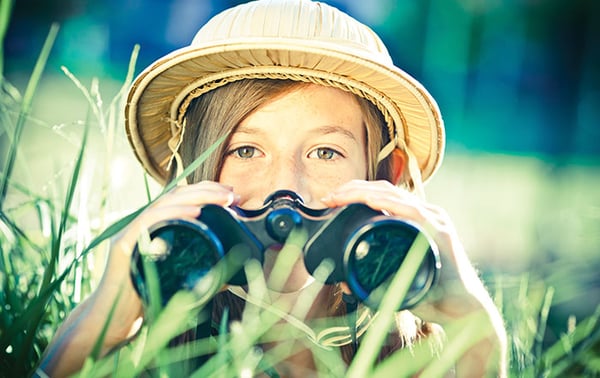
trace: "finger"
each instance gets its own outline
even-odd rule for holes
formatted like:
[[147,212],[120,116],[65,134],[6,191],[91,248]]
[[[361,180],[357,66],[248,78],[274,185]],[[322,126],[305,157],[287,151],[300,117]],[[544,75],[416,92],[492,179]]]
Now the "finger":
[[239,202],[239,196],[233,192],[231,187],[223,185],[218,183],[205,181],[200,183],[175,188],[157,200],[153,206],[191,205],[195,205],[214,204],[224,206],[230,206]]
[[338,207],[353,203],[363,203],[375,210],[383,211],[388,214],[406,218],[421,223],[430,217],[435,218],[433,209],[435,208],[428,205],[418,197],[409,193],[402,189],[383,184],[383,185],[375,183],[371,185],[355,185],[349,186],[331,193],[327,200],[326,205],[333,207]]
[[350,288],[346,282],[341,282],[340,284],[340,288],[344,294],[348,295],[352,294],[352,292]]
[[430,208],[423,203],[412,198],[406,197],[390,196],[368,195],[365,199],[365,204],[375,210],[383,211],[390,215],[399,217],[408,220],[414,221],[420,224],[429,223],[433,223],[437,216]]
[[374,181],[354,180],[341,186],[330,193],[323,200],[324,203],[330,207],[337,207],[353,203],[366,203],[368,197],[379,197],[394,196],[406,198],[413,198],[416,200],[419,198],[404,189],[397,187],[386,181]]

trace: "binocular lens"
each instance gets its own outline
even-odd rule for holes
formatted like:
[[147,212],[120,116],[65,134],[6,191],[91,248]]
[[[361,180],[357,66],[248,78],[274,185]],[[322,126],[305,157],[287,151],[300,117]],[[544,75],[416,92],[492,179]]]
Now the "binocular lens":
[[[354,294],[364,302],[369,302],[376,307],[379,305],[380,295],[372,295],[383,285],[399,270],[420,230],[402,221],[391,219],[370,223],[357,233],[357,237],[347,246],[351,248],[347,257],[349,277],[349,284]],[[434,280],[434,270],[430,261],[432,254],[428,253],[415,276],[403,303],[403,308],[408,307],[420,300],[432,284]]]
[[266,221],[266,227],[267,231],[271,237],[279,242],[283,243],[287,238],[294,228],[302,224],[302,218],[298,212],[290,208],[281,208],[276,210],[275,210],[268,215]]
[[[146,288],[143,259],[148,263],[155,263],[161,290],[161,296],[164,304],[180,289],[193,290],[201,279],[205,277],[223,256],[223,249],[218,239],[201,223],[178,220],[157,225],[154,232],[150,232],[151,241],[147,250],[141,251],[141,256],[137,257],[136,267],[139,273],[135,278],[134,284],[141,297],[148,299],[148,294]],[[216,289],[210,285],[203,284],[202,289],[210,291]]]

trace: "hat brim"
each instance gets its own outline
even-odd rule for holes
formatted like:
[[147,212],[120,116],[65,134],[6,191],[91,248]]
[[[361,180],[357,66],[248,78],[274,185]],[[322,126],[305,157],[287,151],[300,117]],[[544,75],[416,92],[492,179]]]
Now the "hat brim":
[[392,140],[402,141],[416,158],[424,182],[437,170],[442,160],[445,140],[443,122],[436,102],[417,80],[387,61],[385,57],[366,55],[360,50],[348,46],[340,47],[327,41],[283,38],[266,38],[262,37],[212,42],[208,44],[198,44],[177,50],[158,60],[139,75],[129,93],[125,113],[127,135],[137,157],[150,175],[164,185],[170,176],[167,167],[173,154],[167,143],[172,138],[172,124],[177,121],[180,106],[190,92],[198,88],[210,89],[243,78],[278,78],[331,84],[351,91],[374,102],[392,122],[388,121]]

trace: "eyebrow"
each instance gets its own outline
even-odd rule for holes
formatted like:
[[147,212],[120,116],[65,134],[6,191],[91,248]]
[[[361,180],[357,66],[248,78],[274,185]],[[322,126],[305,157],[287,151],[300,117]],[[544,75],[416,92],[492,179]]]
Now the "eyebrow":
[[[341,126],[333,125],[324,125],[313,129],[309,132],[312,134],[324,135],[331,134],[340,134],[345,137],[350,139],[355,142],[358,142],[357,138],[352,132],[345,128]],[[255,128],[251,126],[245,126],[239,126],[235,131],[235,133],[251,134],[260,135],[265,134],[267,131],[263,129]]]
[[354,142],[358,142],[357,138],[356,137],[352,132],[345,128],[340,126],[334,125],[325,125],[312,130],[316,133],[325,135],[330,134],[341,134],[346,137],[354,141]]

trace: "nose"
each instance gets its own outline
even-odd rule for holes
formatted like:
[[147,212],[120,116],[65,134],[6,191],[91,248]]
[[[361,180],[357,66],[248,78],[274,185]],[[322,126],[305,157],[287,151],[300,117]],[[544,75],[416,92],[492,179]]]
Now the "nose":
[[300,158],[292,156],[287,157],[274,160],[268,176],[269,176],[269,181],[266,187],[268,191],[267,195],[280,190],[286,190],[294,192],[300,196],[304,201],[306,203],[310,203],[312,199],[308,190],[307,179],[305,168]]
[[302,203],[304,202],[303,198],[297,193],[293,191],[289,190],[279,190],[274,192],[267,197],[264,202],[266,204],[275,201],[281,200],[298,201]]

